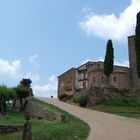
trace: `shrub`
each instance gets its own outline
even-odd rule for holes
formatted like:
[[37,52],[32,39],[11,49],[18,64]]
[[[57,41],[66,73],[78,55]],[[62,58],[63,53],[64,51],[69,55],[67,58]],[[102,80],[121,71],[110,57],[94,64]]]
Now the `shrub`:
[[4,114],[7,112],[7,105],[10,100],[14,99],[16,95],[15,96],[15,92],[13,88],[8,88],[8,87],[4,85],[0,85],[0,112]]
[[74,97],[73,100],[73,102],[78,103],[79,103],[79,97]]
[[87,97],[88,96],[82,95],[79,96],[74,98],[73,100],[74,102],[79,104],[81,107],[85,107],[87,104],[87,100],[88,102]]
[[61,100],[66,99],[68,95],[66,93],[62,93],[61,95],[60,93],[59,100]]

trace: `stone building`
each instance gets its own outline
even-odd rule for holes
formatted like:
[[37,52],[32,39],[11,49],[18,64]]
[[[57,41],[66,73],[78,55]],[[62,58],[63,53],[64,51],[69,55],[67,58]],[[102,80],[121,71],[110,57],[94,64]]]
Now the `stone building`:
[[[104,63],[102,62],[96,62],[89,68],[88,73],[88,88],[93,87],[104,87],[106,83],[107,79],[106,75],[104,73]],[[130,72],[129,68],[120,66],[114,66],[114,68],[113,72],[110,76],[110,85],[116,88],[125,88],[129,89],[130,87]]]
[[135,41],[135,36],[129,36],[128,39],[128,43],[129,57],[130,71],[131,84],[131,88],[134,89],[140,89],[140,79],[138,77],[136,67],[136,56],[135,47],[135,43],[134,39]]
[[[66,93],[70,95],[71,95],[78,91],[92,87],[104,87],[106,83],[107,78],[105,74],[104,73],[104,63],[100,61],[96,62],[92,62],[90,61],[86,63],[77,68],[73,68],[64,73],[58,77],[58,96],[62,93]],[[130,67],[116,66],[114,66],[114,68],[113,72],[110,76],[110,85],[116,88],[125,89],[139,89],[140,87],[140,80],[138,77],[136,69],[136,61],[135,44],[134,42],[135,36],[131,36],[129,37],[128,38],[128,43],[129,57],[129,61]]]

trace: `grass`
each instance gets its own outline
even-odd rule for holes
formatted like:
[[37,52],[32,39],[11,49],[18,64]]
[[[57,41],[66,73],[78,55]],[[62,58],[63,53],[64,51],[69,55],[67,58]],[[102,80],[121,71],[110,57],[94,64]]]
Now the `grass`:
[[100,111],[104,112],[118,115],[123,116],[129,117],[137,119],[140,119],[140,99],[130,98],[126,99],[113,99],[107,100],[103,102],[100,104],[96,105],[92,107],[91,108],[91,109]]
[[[41,120],[37,120],[31,119],[32,127],[33,140],[72,140],[86,140],[90,130],[88,125],[79,119],[58,108],[54,106],[47,103],[45,103],[34,98],[31,98],[30,100],[37,103],[50,108],[58,112],[62,113],[65,117],[66,118],[64,122],[62,123],[53,123],[46,121]],[[24,123],[24,119],[22,115],[21,114],[17,112],[13,112],[9,111],[7,117],[5,118],[0,119],[0,124],[22,124]],[[0,136],[0,140],[21,140],[22,138],[22,132],[17,132],[19,133],[7,134],[1,134]]]

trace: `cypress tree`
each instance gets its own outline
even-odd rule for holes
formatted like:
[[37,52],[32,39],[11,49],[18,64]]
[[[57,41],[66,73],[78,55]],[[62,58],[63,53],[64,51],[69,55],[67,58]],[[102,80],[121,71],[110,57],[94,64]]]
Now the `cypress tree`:
[[106,53],[104,63],[104,72],[108,79],[107,81],[108,81],[109,84],[109,79],[110,75],[113,71],[114,57],[114,52],[113,45],[111,40],[108,40],[106,49]]
[[140,12],[138,13],[137,14],[137,22],[135,32],[135,43],[136,57],[136,63],[138,76],[140,79]]

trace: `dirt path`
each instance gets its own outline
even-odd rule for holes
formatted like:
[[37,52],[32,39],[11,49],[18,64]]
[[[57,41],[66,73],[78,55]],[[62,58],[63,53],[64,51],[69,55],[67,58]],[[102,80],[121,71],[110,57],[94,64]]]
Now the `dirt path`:
[[76,106],[61,102],[56,99],[54,99],[40,98],[40,99],[49,103],[55,105],[60,108],[78,117],[88,123],[91,129],[89,136],[87,140],[140,140],[140,120],[131,119],[124,117],[118,116],[100,112],[87,109],[78,107]]

